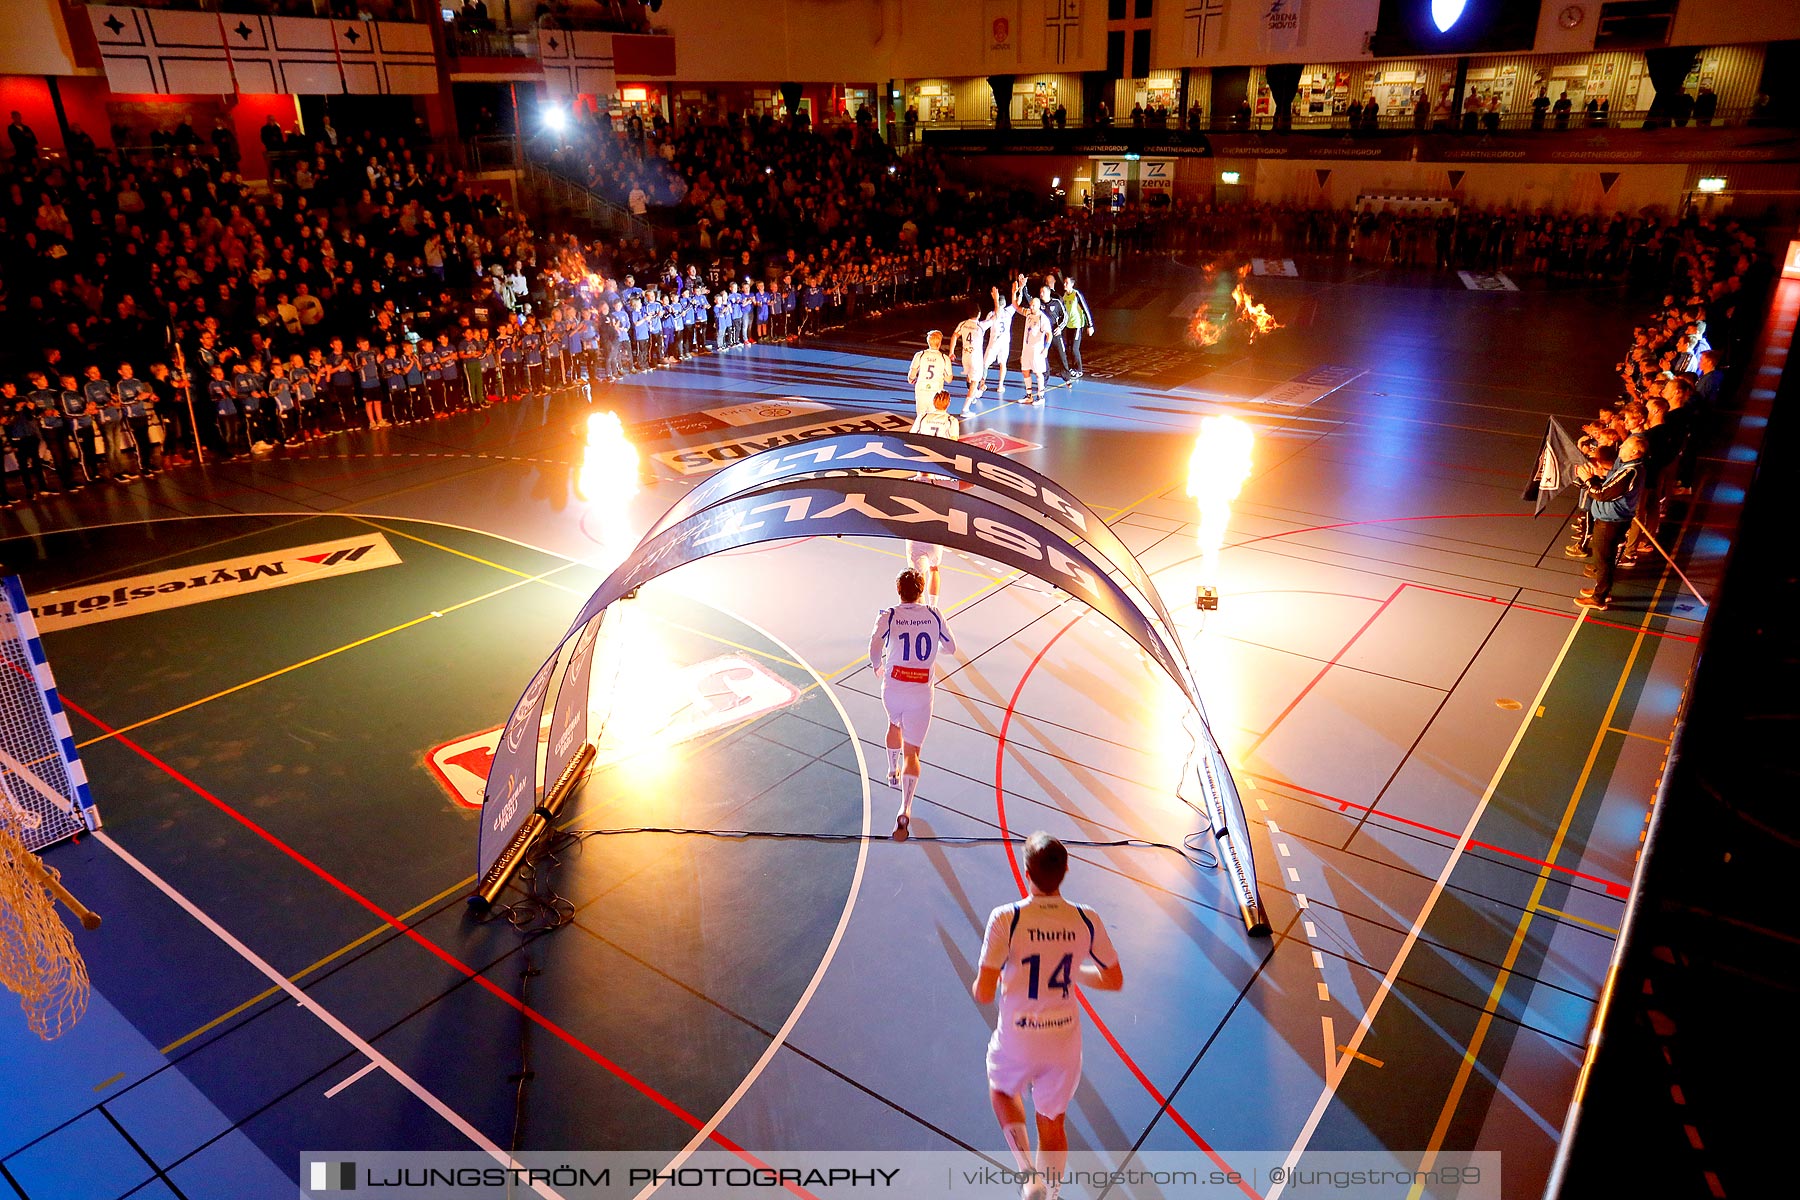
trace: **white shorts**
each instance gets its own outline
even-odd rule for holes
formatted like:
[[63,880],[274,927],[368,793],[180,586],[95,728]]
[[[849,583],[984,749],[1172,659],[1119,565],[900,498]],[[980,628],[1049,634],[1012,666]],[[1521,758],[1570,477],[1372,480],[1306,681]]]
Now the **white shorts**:
[[988,348],[986,359],[989,365],[998,364],[1003,370],[1010,356],[1010,340],[995,343]]
[[980,383],[980,378],[985,374],[986,364],[986,358],[979,359],[969,356],[964,356],[962,362],[965,374],[965,378]]
[[1029,1090],[1036,1114],[1052,1120],[1065,1113],[1080,1082],[1082,1071],[1082,1041],[1078,1031],[1073,1036],[1051,1035],[1014,1036],[1003,1039],[997,1029],[990,1039],[986,1057],[986,1069],[990,1088],[1007,1096],[1021,1096]]
[[933,689],[931,684],[903,683],[888,676],[883,679],[882,700],[890,725],[899,725],[903,740],[906,745],[923,746],[932,717]]
[[[920,387],[915,389],[915,406],[918,414],[936,412],[935,398],[936,392]],[[948,390],[947,387],[939,390]]]
[[915,567],[940,566],[943,554],[943,548],[940,544],[919,542],[908,540],[904,543],[907,562]]

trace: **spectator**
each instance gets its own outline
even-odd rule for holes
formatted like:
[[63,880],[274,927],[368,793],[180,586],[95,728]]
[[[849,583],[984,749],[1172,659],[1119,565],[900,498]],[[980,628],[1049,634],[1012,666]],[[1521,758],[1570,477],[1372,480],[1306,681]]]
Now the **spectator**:
[[1567,130],[1573,106],[1565,88],[1553,106],[1554,122],[1554,128],[1559,131]]
[[1545,128],[1546,118],[1551,105],[1546,86],[1540,86],[1537,95],[1531,103],[1532,114],[1531,121],[1531,130],[1540,131]]
[[1716,411],[1721,400],[1722,373],[1719,367],[1719,356],[1715,351],[1707,350],[1700,354],[1698,378],[1693,387],[1693,398],[1701,411]]
[[1687,92],[1685,88],[1676,94],[1672,101],[1671,108],[1674,124],[1678,127],[1686,127],[1690,120],[1695,114],[1697,103],[1695,96]]
[[13,147],[15,161],[29,163],[35,161],[39,143],[35,132],[23,121],[22,114],[13,110],[7,132]]
[[1711,87],[1702,85],[1695,100],[1692,115],[1697,125],[1701,127],[1710,127],[1715,117],[1717,108],[1717,95]]
[[211,135],[211,140],[215,148],[221,167],[227,172],[235,172],[240,164],[241,158],[236,135],[222,116],[215,119],[215,125]]
[[1575,602],[1580,606],[1603,611],[1609,607],[1616,569],[1616,554],[1634,518],[1642,485],[1641,467],[1645,446],[1640,438],[1633,436],[1616,452],[1609,446],[1597,447],[1592,463],[1577,468],[1578,478],[1586,489],[1592,530],[1593,584],[1579,592]]

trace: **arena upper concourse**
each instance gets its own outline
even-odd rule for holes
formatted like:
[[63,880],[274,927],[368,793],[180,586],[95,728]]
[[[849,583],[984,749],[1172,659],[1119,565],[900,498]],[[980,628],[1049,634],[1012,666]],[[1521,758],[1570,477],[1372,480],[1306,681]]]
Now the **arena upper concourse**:
[[[381,1188],[396,1196],[1265,1197],[1739,1196],[1773,1183],[1794,967],[1792,771],[1773,732],[1792,720],[1790,344],[1800,315],[1800,13],[1718,2],[1063,0],[582,3],[85,5],[22,0],[0,52],[1,564],[21,581],[103,823],[41,851],[100,927],[60,909],[92,983],[80,1021],[48,1041],[0,1004],[0,1197],[259,1198]],[[957,438],[983,467],[773,466],[853,440],[920,453],[918,433]],[[1246,836],[1214,837],[1200,759],[1210,737],[1234,782]],[[0,832],[34,810],[42,781],[0,736]],[[30,910],[0,920],[0,979],[29,979]],[[639,566],[644,574],[591,625],[583,603]],[[937,614],[891,617],[917,570]]]

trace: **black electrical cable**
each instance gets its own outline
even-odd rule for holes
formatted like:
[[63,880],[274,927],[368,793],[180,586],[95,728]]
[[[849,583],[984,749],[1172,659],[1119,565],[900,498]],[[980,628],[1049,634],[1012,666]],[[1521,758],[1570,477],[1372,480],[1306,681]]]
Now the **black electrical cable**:
[[[524,897],[509,904],[493,906],[481,919],[483,923],[503,919],[520,937],[523,961],[520,977],[519,1000],[522,1008],[528,1008],[530,981],[542,973],[532,958],[531,942],[573,921],[576,910],[574,903],[554,891],[549,884],[551,869],[560,863],[559,851],[572,846],[579,849],[579,841],[557,832],[537,841],[529,850],[515,878],[523,889]],[[519,1068],[508,1080],[516,1084],[514,1115],[509,1150],[516,1160],[525,1126],[527,1085],[535,1076],[531,1055],[532,1021],[520,1011]]]
[[[716,829],[705,828],[637,826],[603,829],[573,829],[562,831],[565,836],[576,839],[633,834],[658,834],[711,837],[728,840],[799,840],[821,842],[853,843],[864,840],[887,841],[886,835],[866,835],[859,833],[827,833],[796,831]],[[1180,846],[1136,837],[1107,840],[1059,839],[1065,847],[1104,849],[1127,848],[1164,850],[1178,855],[1200,870],[1211,871],[1218,868],[1216,856],[1194,843],[1207,831],[1199,831],[1185,837]],[[911,843],[969,846],[982,845],[1023,845],[1028,839],[1022,836],[926,835],[915,834],[908,839]]]

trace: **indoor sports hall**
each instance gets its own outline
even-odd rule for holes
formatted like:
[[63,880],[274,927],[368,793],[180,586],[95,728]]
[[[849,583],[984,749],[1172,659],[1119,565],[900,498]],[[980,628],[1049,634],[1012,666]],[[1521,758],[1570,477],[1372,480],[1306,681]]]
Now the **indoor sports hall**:
[[[1069,844],[1067,894],[1103,915],[1126,974],[1123,991],[1084,993],[1085,1073],[1067,1118],[1072,1145],[1120,1168],[1163,1154],[1244,1180],[1209,1192],[1139,1185],[1065,1194],[1274,1196],[1279,1170],[1349,1151],[1405,1171],[1479,1151],[1503,1157],[1503,1191],[1419,1185],[1425,1195],[1539,1196],[1548,1185],[1627,911],[1640,848],[1800,310],[1800,280],[1777,283],[1667,551],[1622,578],[1606,611],[1576,607],[1583,563],[1563,556],[1573,495],[1521,502],[1553,417],[1578,425],[1616,393],[1612,364],[1640,314],[1611,287],[1473,291],[1449,276],[1319,261],[1246,281],[1279,327],[1197,348],[1186,335],[1213,277],[1166,256],[1126,255],[1084,271],[1098,323],[1082,376],[1032,406],[988,396],[961,434],[1052,480],[1112,526],[1166,602],[1241,796],[1268,935],[1252,936],[1183,775],[1185,702],[1169,677],[1118,628],[1037,577],[974,553],[946,552],[940,605],[957,638],[942,670],[909,839],[896,842],[868,633],[904,562],[897,540],[818,535],[731,549],[667,573],[609,608],[595,654],[589,732],[597,752],[557,816],[565,835],[484,915],[471,907],[484,778],[512,706],[587,599],[666,509],[724,464],[807,437],[903,429],[913,416],[905,369],[926,328],[962,319],[955,304],[889,313],[798,344],[761,344],[600,386],[187,471],[0,517],[0,559],[25,582],[104,824],[45,856],[104,925],[76,936],[93,985],[85,1017],[53,1043],[0,1020],[0,1193],[33,1199],[293,1196],[305,1154],[338,1160],[375,1150],[639,1152],[666,1161],[754,1161],[786,1153],[932,1154],[957,1167],[1007,1166],[982,1071],[992,1014],[969,996],[988,912],[1022,895],[1022,838],[1043,829]],[[1202,419],[1221,415],[1249,428],[1248,471],[1208,566],[1189,469]],[[615,412],[639,458],[635,494],[584,461],[594,413]]]
[[1779,1195],[1800,932],[1787,891],[1800,866],[1793,763],[1793,336],[1800,321],[1800,5],[1699,0],[326,0],[6,0],[0,72],[0,1200],[518,1200],[1568,1200]]

